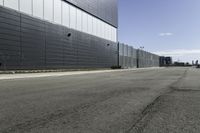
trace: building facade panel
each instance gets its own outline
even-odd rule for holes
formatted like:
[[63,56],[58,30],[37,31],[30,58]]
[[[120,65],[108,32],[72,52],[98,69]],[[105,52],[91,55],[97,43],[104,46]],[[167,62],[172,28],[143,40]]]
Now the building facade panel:
[[137,55],[136,57],[137,53],[137,50],[135,49],[131,46],[126,45],[122,43],[119,43],[119,66],[121,66],[123,68],[136,68],[137,66]]
[[77,6],[90,13],[107,22],[112,25],[116,27],[118,27],[118,7],[117,9],[118,5],[117,0],[65,0],[68,2],[72,3]]
[[[2,5],[7,8],[13,9],[15,10],[31,16],[45,20],[50,22],[53,23],[61,25],[80,31],[105,39],[112,41],[117,42],[117,26],[114,25],[108,21],[103,17],[96,15],[94,15],[94,12],[88,12],[87,10],[88,8],[84,9],[80,7],[79,7],[72,2],[68,2],[61,0],[9,0],[2,0]],[[107,6],[113,7],[113,4],[117,3],[115,0],[115,3],[109,3],[113,0],[109,0],[108,2],[107,0]],[[88,1],[84,1],[85,4],[92,4]],[[98,5],[99,0],[97,3],[92,3]],[[109,19],[113,16],[110,14]],[[106,15],[109,15],[109,12],[107,12]],[[102,5],[100,6],[104,6],[106,5]],[[102,12],[106,10],[106,9],[102,11]]]
[[32,17],[25,15],[21,14],[21,31],[20,35],[21,39],[20,44],[21,42],[21,63],[22,69],[30,69],[32,68],[37,69],[42,68],[46,65],[44,64],[45,58],[45,25],[43,21],[37,19],[33,19]]
[[116,42],[109,40],[93,35],[85,33],[69,27],[48,21],[26,14],[7,8],[0,6],[0,35],[0,70],[17,69],[34,69],[71,68],[80,68],[103,67],[109,67],[117,65],[117,46]]
[[146,51],[144,51],[139,49],[138,48],[137,53],[138,63],[137,61],[138,68],[151,67],[159,67],[159,56]]
[[21,50],[20,39],[20,14],[14,11],[9,11],[5,9],[0,7],[0,61],[1,59],[0,63],[1,69],[5,69],[9,66],[10,68],[15,69],[19,68],[20,64],[19,60],[21,59],[21,53],[20,55]]

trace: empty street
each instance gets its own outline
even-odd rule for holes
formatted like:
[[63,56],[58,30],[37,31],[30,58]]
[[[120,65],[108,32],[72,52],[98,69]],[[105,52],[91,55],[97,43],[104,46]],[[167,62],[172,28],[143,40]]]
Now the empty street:
[[54,76],[27,78],[5,79],[0,79],[0,133],[190,133],[200,133],[200,70],[195,68],[153,68],[145,69],[133,70],[83,74]]

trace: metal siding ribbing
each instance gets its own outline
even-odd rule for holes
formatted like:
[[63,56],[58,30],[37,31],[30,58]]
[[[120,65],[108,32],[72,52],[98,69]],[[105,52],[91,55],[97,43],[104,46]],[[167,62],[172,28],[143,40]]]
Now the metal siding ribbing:
[[137,50],[133,48],[132,50],[133,50],[132,54],[133,68],[136,68],[137,66]]
[[139,68],[150,67],[159,67],[159,56],[156,55],[142,50],[138,50],[138,66]]
[[127,65],[129,69],[131,67],[131,63],[132,57],[131,59],[132,51],[132,47],[128,46],[128,59],[127,57],[128,61],[127,62],[128,64]]
[[137,58],[136,53],[137,55],[136,51],[137,53],[136,49],[133,48],[133,47],[120,43],[119,46],[119,65],[123,68],[136,68],[137,64]]
[[142,50],[137,49],[139,50],[133,48],[133,47],[126,45],[122,43],[119,43],[119,65],[123,68],[133,68],[140,67],[138,68],[151,67],[158,67],[159,65],[159,56],[156,55]]
[[0,7],[0,61],[1,65],[0,68],[5,69],[9,66],[11,69],[15,69],[19,68],[20,64],[21,54],[20,55],[21,50],[20,37],[20,14],[14,11],[9,11],[5,9]]
[[[117,44],[113,42],[74,30],[68,28],[60,25],[56,25],[45,21],[40,20],[3,7],[0,7],[0,62],[1,64],[0,69],[42,69],[49,68],[47,69],[56,68],[83,68],[106,67],[117,66]],[[70,37],[68,37],[68,33],[72,33]]]
[[127,67],[128,67],[128,45],[125,45],[124,48],[124,66]]
[[118,5],[117,0],[64,0],[75,5],[99,18],[116,27],[118,27],[118,7],[117,9]]
[[124,54],[124,45],[120,43],[119,44],[119,66],[122,66],[123,68],[123,63],[124,61],[123,62],[124,58],[123,60]]
[[46,38],[46,66],[49,68],[62,68],[64,62],[63,49],[64,51],[63,44],[63,27],[61,26],[56,25],[49,23],[46,22],[45,24]]
[[45,62],[44,64],[45,58],[45,52],[44,54],[45,48],[45,26],[44,22],[25,15],[21,15],[21,66],[23,66],[23,68],[41,68],[45,66]]

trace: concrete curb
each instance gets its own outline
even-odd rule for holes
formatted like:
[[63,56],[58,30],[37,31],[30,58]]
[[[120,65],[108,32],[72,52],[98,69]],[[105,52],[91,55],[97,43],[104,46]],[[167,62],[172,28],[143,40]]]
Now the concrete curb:
[[39,73],[44,73],[59,72],[70,72],[85,71],[89,71],[104,70],[110,70],[112,69],[107,69],[101,68],[103,69],[64,69],[50,70],[18,70],[4,71],[0,71],[0,75],[3,74],[24,74]]
[[1,74],[0,76],[0,80],[7,80],[16,79],[33,78],[47,77],[51,77],[68,76],[75,75],[92,74],[104,73],[113,72],[117,72],[130,71],[143,70],[158,69],[162,69],[157,67],[155,68],[148,68],[132,69],[127,69],[111,70],[104,70],[88,71],[74,71],[68,72],[70,71],[66,72],[54,72],[38,73],[24,73],[18,74],[20,73],[16,74],[17,73],[13,74],[14,73],[10,74]]

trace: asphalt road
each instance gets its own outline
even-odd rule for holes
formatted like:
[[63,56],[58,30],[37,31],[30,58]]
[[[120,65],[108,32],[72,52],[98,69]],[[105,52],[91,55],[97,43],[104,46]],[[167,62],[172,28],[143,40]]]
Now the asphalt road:
[[55,77],[47,77],[20,79],[0,80],[0,133],[166,133],[195,133],[199,133],[200,129],[200,70],[192,68],[165,68],[163,69],[156,69],[102,73],[98,73]]

